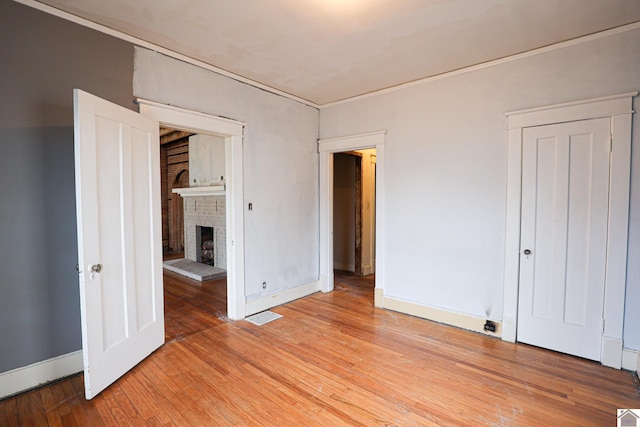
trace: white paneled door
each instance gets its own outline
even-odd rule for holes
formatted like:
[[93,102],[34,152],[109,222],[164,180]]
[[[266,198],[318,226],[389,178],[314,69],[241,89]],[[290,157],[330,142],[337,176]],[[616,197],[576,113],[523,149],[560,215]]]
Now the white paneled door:
[[158,122],[79,90],[74,90],[76,193],[84,374],[86,398],[91,399],[164,343],[160,207],[160,183]]
[[606,118],[527,128],[523,129],[522,176],[522,209],[520,263],[520,279],[517,334],[518,341],[594,360],[600,360],[603,325],[603,315],[607,248],[610,163],[610,119]]

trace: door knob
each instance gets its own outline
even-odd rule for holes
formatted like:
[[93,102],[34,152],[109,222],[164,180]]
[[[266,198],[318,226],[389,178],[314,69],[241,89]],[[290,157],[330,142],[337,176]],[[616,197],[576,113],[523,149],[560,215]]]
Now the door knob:
[[532,253],[530,249],[526,249],[522,252],[526,255],[530,255]]
[[100,273],[102,269],[102,265],[100,264],[91,264],[90,263],[89,268],[92,272],[99,273]]

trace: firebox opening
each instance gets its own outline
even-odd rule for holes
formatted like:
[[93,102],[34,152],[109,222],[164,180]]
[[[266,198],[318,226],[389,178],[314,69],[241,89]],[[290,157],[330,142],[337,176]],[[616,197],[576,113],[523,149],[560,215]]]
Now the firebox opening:
[[197,261],[211,266],[215,266],[215,256],[214,231],[213,227],[201,226],[196,226],[196,243],[197,247],[196,256]]

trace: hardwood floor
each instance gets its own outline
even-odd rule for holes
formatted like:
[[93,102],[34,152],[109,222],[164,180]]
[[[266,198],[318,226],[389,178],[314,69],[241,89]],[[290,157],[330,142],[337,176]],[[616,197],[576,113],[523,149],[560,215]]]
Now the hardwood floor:
[[194,426],[231,425],[254,426],[312,426],[434,425],[549,426],[572,425],[595,426],[616,425],[616,408],[640,408],[640,398],[631,373],[603,367],[597,363],[521,344],[506,343],[496,339],[373,307],[373,281],[337,274],[335,292],[315,295],[272,309],[285,317],[259,327],[245,321],[231,322],[225,316],[225,281],[199,283],[168,273],[165,278],[166,331],[167,343],[92,401],[84,400],[82,374],[0,402],[0,426],[122,426]]

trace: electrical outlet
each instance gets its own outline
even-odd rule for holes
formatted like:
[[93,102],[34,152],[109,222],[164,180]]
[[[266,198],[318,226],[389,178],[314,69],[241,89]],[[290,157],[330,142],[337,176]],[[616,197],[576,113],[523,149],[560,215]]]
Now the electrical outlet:
[[485,324],[484,325],[484,330],[487,332],[495,333],[496,331],[496,325],[494,322],[490,320],[486,320]]

